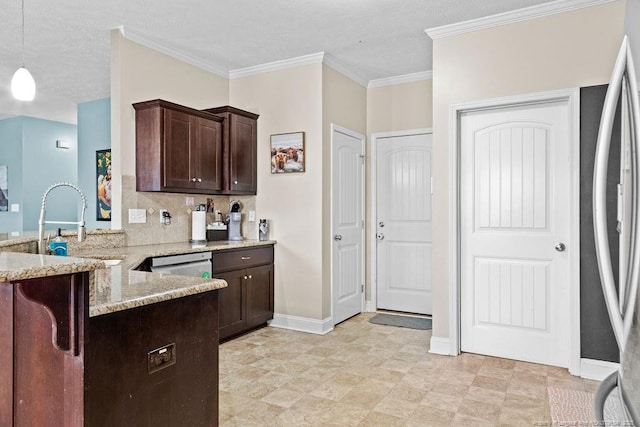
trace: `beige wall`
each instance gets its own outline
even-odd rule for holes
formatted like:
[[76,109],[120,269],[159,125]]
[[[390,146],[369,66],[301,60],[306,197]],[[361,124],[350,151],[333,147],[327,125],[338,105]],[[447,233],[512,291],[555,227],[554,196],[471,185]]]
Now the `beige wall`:
[[379,132],[406,130],[422,128],[432,128],[432,122],[433,90],[432,79],[413,82],[372,88],[367,90],[367,131],[369,135]]
[[600,84],[608,82],[623,31],[625,5],[624,0],[489,29],[477,31],[435,40],[433,49],[434,149],[434,242],[433,246],[434,320],[433,336],[448,338],[450,269],[450,243],[449,233],[450,221],[454,216],[449,210],[449,182],[450,106],[456,103],[497,97]]
[[331,165],[332,161],[331,130],[332,123],[366,136],[367,89],[327,65],[322,66],[322,106],[323,140],[323,172],[322,195],[323,219],[322,223],[323,263],[323,296],[322,301],[323,319],[332,315],[331,262],[331,249],[333,245],[331,222]]
[[[127,230],[127,238],[130,245],[184,241],[191,237],[191,218],[189,212],[190,207],[185,204],[185,195],[154,193],[139,193],[135,191],[135,113],[132,103],[159,98],[198,109],[229,104],[229,89],[228,80],[158,52],[125,39],[119,30],[113,30],[111,36],[111,87],[112,147],[114,166],[112,228]],[[153,209],[153,214],[148,215],[146,224],[127,224],[128,208]],[[164,226],[159,223],[159,208],[168,209],[173,216],[172,225]],[[215,203],[223,212],[228,210],[228,197],[215,197]],[[196,203],[206,203],[206,196],[193,195]]]
[[[270,238],[279,241],[275,248],[275,313],[323,320],[322,299],[323,268],[322,263],[322,191],[323,168],[322,133],[322,64],[315,64],[230,80],[230,105],[259,114],[258,123],[258,192],[254,199],[257,218],[266,218],[270,220]],[[305,173],[271,174],[270,163],[270,134],[305,131]]]

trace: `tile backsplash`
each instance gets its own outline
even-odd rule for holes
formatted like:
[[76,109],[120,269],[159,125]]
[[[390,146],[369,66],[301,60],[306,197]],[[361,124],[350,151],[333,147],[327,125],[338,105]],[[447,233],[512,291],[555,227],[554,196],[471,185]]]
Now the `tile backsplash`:
[[[127,235],[127,244],[131,246],[151,244],[181,242],[188,241],[191,237],[191,213],[196,207],[186,204],[186,198],[193,198],[195,205],[207,203],[207,198],[213,199],[214,209],[220,210],[223,215],[228,213],[230,200],[239,200],[242,206],[243,216],[241,231],[245,239],[257,239],[257,222],[248,222],[248,213],[249,209],[255,210],[255,196],[220,196],[149,192],[136,192],[136,176],[122,176],[122,226]],[[144,209],[146,213],[146,224],[128,223],[128,209]],[[160,209],[167,209],[172,216],[170,225],[164,225],[160,223]],[[212,214],[207,216],[207,222],[213,222],[214,218]]]

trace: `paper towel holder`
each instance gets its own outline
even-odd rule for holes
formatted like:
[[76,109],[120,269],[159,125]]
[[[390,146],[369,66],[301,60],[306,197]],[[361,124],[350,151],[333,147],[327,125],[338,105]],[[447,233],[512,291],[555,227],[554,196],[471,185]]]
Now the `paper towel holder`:
[[195,244],[201,244],[207,242],[206,235],[206,204],[200,204],[196,206],[196,210],[192,211],[192,237],[188,242]]

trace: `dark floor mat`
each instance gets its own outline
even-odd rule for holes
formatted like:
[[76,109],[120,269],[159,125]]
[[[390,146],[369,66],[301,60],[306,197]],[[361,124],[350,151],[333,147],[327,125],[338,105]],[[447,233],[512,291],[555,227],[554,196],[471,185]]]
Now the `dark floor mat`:
[[368,320],[371,323],[392,326],[416,329],[427,330],[432,328],[432,320],[427,318],[405,316],[399,315],[377,314]]

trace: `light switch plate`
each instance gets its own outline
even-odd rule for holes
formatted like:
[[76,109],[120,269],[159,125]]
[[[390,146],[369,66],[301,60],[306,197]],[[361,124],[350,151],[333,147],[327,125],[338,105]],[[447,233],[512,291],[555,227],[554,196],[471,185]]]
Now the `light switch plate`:
[[18,204],[11,204],[11,212],[19,212],[20,210],[20,205]]
[[251,222],[255,222],[256,215],[254,210],[250,210],[248,216],[248,221]]
[[130,224],[135,223],[146,223],[146,210],[144,209],[129,209],[128,212],[128,219]]

